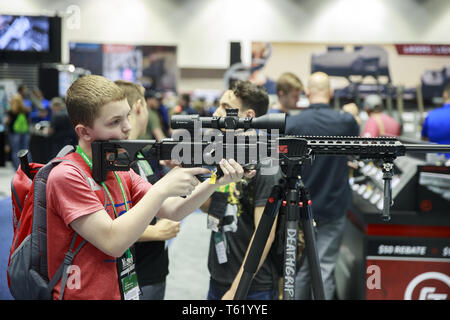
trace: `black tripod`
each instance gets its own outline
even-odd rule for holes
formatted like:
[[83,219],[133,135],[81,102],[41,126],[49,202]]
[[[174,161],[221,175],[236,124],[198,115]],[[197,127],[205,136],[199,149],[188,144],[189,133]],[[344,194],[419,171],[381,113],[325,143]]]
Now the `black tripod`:
[[[298,222],[301,221],[305,239],[305,248],[310,268],[314,298],[320,300],[325,300],[324,290],[316,247],[316,242],[313,227],[311,202],[308,192],[301,179],[301,169],[303,162],[307,157],[306,154],[300,157],[290,158],[280,154],[280,165],[284,178],[280,180],[279,184],[274,186],[268,199],[252,243],[244,266],[244,270],[235,295],[235,299],[240,300],[246,299],[251,282],[256,271],[266,243],[276,217],[281,205],[286,206],[286,217],[284,265],[283,297],[286,301],[295,299],[295,287],[296,265],[298,234]],[[302,154],[307,152],[307,144],[305,140],[304,143],[299,147],[303,149],[301,153]]]

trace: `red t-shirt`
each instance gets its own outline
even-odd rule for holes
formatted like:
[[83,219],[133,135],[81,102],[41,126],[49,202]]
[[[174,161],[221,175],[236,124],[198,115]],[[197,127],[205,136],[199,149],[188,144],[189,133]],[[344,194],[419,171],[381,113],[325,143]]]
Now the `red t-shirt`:
[[[52,170],[48,178],[47,187],[47,228],[48,266],[49,278],[51,279],[61,264],[73,238],[74,231],[69,224],[77,218],[93,213],[105,208],[111,219],[115,218],[111,203],[103,188],[92,179],[91,170],[79,154],[74,152],[64,158],[73,161],[76,165],[67,161],[61,163]],[[87,242],[74,258],[64,294],[64,299],[103,300],[121,299],[117,273],[116,258],[105,254],[91,244]],[[127,172],[117,172],[123,184],[129,209],[146,194],[151,185],[131,170]],[[113,173],[109,172],[107,177],[106,184],[115,204],[116,210],[119,215],[125,212],[124,200],[118,183]],[[60,280],[53,290],[53,299],[59,299],[61,282]],[[88,175],[88,182],[83,174]]]
[[394,119],[388,115],[381,113],[382,114],[373,115],[368,119],[360,136],[367,137],[390,136],[399,136],[401,132],[401,127],[399,123]]

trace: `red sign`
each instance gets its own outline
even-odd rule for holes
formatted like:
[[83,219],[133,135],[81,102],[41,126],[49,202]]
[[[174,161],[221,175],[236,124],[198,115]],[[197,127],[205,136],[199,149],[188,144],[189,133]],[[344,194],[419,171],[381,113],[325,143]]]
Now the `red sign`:
[[399,44],[395,45],[398,55],[422,55],[443,56],[450,56],[450,45],[418,44]]
[[450,260],[446,259],[439,259],[401,258],[401,259],[380,257],[376,259],[367,258],[366,265],[367,269],[366,280],[366,300],[450,300]]

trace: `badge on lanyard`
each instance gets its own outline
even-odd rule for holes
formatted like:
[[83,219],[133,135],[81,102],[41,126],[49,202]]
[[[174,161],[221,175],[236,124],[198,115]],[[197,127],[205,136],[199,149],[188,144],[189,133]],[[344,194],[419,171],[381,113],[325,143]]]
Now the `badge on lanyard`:
[[213,232],[213,237],[215,245],[218,262],[220,264],[226,263],[227,262],[226,245],[226,238],[222,232]]
[[129,248],[127,250],[117,261],[117,265],[120,285],[122,296],[124,300],[139,300],[139,294],[140,294],[135,267],[133,256]]

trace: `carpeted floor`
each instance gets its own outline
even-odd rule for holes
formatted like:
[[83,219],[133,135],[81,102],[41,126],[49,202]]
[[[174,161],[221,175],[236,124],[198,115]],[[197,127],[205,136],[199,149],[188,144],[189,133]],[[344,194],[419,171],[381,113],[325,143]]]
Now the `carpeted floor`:
[[8,261],[9,254],[13,236],[12,222],[12,218],[11,197],[5,197],[0,200],[0,300],[12,300],[13,298],[10,293],[7,284],[6,270]]

